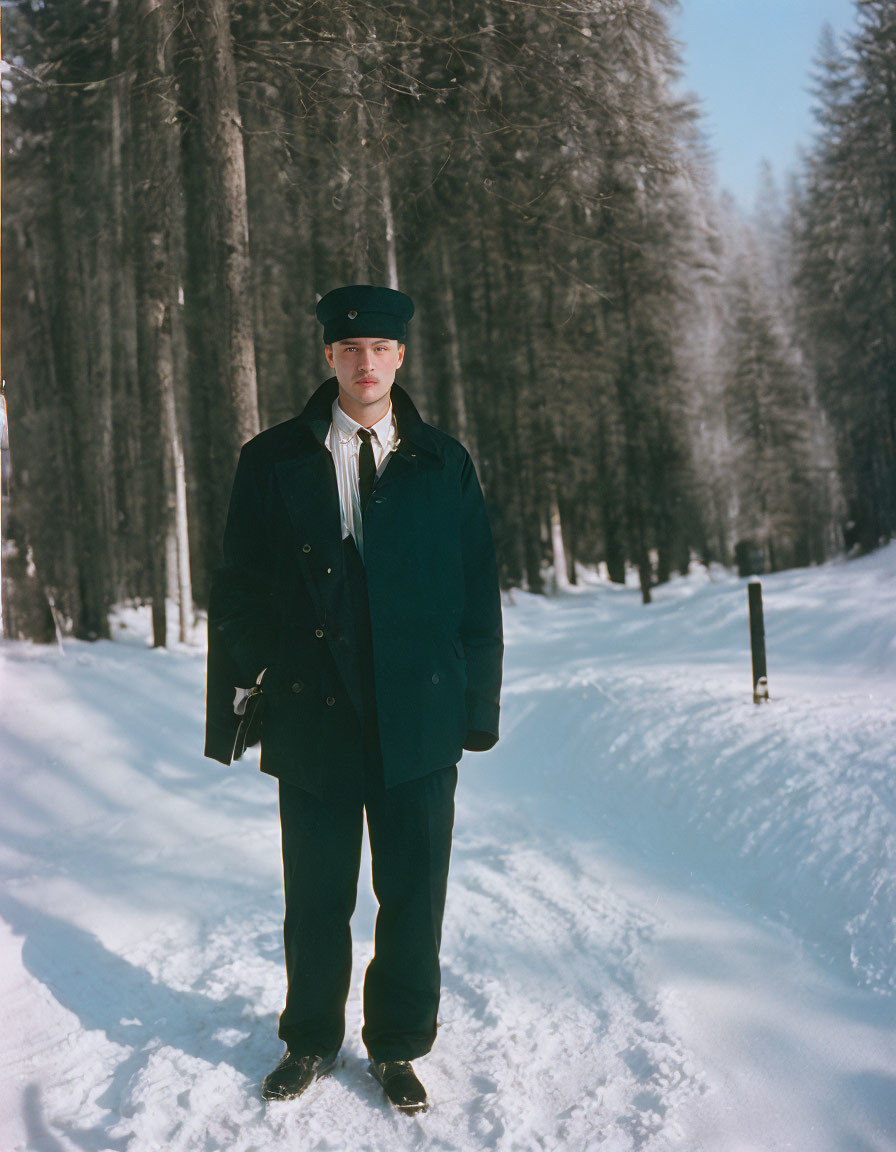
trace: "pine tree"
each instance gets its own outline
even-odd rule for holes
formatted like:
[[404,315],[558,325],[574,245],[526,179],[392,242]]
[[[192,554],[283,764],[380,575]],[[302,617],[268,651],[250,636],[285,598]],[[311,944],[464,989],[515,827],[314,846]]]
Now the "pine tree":
[[817,117],[822,131],[809,159],[799,206],[799,252],[806,344],[818,380],[819,398],[830,417],[835,433],[847,507],[846,542],[867,551],[889,538],[896,529],[896,361],[893,344],[896,316],[896,115],[896,7],[891,0],[866,0],[858,9],[859,29],[841,49],[829,31],[823,37],[816,70]]

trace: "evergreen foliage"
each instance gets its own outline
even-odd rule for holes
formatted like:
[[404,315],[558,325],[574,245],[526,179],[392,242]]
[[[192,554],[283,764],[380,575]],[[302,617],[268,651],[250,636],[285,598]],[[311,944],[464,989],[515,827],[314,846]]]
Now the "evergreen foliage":
[[[239,444],[256,430],[294,415],[327,371],[314,310],[318,297],[341,282],[400,284],[417,302],[402,379],[426,416],[464,441],[476,458],[492,517],[504,583],[542,591],[551,565],[556,586],[576,579],[576,564],[604,563],[614,581],[637,568],[643,598],[694,555],[730,563],[738,539],[755,535],[773,567],[820,560],[837,548],[836,497],[828,483],[824,425],[813,388],[831,413],[853,514],[869,544],[893,529],[881,494],[892,471],[893,192],[892,147],[883,161],[886,4],[867,3],[862,44],[845,65],[834,52],[822,85],[826,134],[801,197],[797,248],[802,286],[829,285],[810,305],[794,305],[787,262],[773,284],[709,192],[696,108],[678,93],[678,59],[662,0],[437,0],[432,4],[354,0],[165,0],[135,9],[112,0],[68,0],[67,4],[4,7],[7,199],[4,297],[13,479],[5,522],[34,557],[41,582],[78,635],[103,636],[110,603],[132,597],[154,601],[156,643],[164,642],[164,588],[181,602],[182,631],[194,597],[204,605]],[[847,371],[874,400],[869,416],[857,391],[838,396],[834,379]],[[778,250],[760,220],[752,244]],[[854,511],[870,491],[877,519]],[[872,243],[884,260],[865,260]]]
[[896,4],[891,0],[864,0],[857,6],[859,30],[839,46],[829,30],[824,35],[816,67],[815,88],[820,133],[809,160],[797,207],[800,290],[805,343],[817,383],[819,398],[832,422],[847,509],[846,543],[867,552],[889,539],[896,529]]

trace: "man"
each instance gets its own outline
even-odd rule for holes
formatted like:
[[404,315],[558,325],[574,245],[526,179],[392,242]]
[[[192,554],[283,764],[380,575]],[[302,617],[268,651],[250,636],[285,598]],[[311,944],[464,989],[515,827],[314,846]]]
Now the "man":
[[234,481],[220,565],[214,575],[210,598],[206,754],[229,765],[235,745],[234,686],[262,685],[261,769],[279,778],[286,911],[284,929],[288,989],[278,1032],[288,1051],[263,1084],[264,1099],[292,1099],[332,1067],[342,1042],[351,964],[350,917],[355,906],[364,813],[366,808],[377,909],[374,957],[365,973],[363,1038],[373,1071],[394,1106],[409,1112],[426,1109],[426,1094],[410,1063],[434,1044],[440,987],[439,953],[459,760],[464,749],[486,751],[497,741],[503,642],[496,563],[482,495],[470,456],[459,442],[423,422],[407,394],[393,380],[404,359],[406,328],[414,309],[410,297],[390,289],[358,284],[329,292],[318,304],[327,361],[336,374],[317,389],[299,416],[261,433],[243,447]]

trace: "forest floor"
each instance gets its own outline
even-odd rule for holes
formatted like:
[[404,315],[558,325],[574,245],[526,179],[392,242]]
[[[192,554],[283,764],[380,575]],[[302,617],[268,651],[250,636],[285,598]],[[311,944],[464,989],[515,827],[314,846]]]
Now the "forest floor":
[[443,947],[443,995],[437,1044],[416,1066],[430,1094],[432,1110],[413,1119],[392,1113],[367,1070],[360,1038],[360,978],[372,952],[375,907],[366,855],[354,928],[355,964],[346,1040],[337,1068],[296,1102],[263,1105],[259,1082],[282,1054],[275,1027],[284,991],[276,782],[258,773],[255,751],[229,770],[201,758],[204,662],[202,647],[151,651],[144,611],[122,610],[113,642],[66,644],[65,651],[9,642],[0,645],[3,711],[0,721],[0,1001],[0,1149],[4,1152],[203,1152],[473,1150],[748,1152],[884,1152],[896,1143],[896,544],[872,556],[763,579],[771,703],[752,704],[745,582],[722,571],[698,571],[661,588],[645,608],[637,590],[596,581],[550,599],[514,593],[506,605],[507,656],[502,739],[493,752],[463,758]]

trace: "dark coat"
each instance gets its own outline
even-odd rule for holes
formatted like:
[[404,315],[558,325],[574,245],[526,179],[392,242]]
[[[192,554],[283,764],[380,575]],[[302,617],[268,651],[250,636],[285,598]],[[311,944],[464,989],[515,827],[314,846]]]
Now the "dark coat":
[[[317,389],[300,415],[261,433],[243,447],[234,481],[223,545],[224,564],[214,572],[210,594],[206,755],[229,765],[237,720],[232,711],[234,685],[249,686],[265,667],[261,769],[323,798],[337,794],[356,769],[361,752],[362,687],[358,673],[346,583],[336,474],[332,455],[324,444],[339,384],[333,377]],[[456,763],[465,748],[484,751],[497,741],[503,643],[500,598],[492,540],[482,494],[471,458],[460,442],[423,422],[405,391],[393,384],[392,399],[400,442],[378,479],[364,518],[365,571],[369,595],[377,716],[387,788]]]

